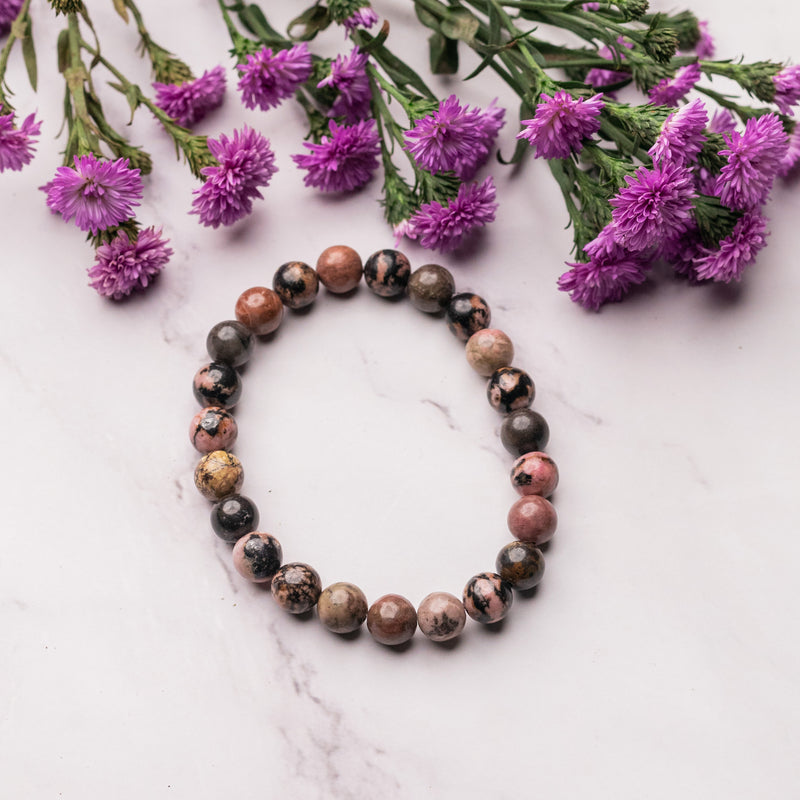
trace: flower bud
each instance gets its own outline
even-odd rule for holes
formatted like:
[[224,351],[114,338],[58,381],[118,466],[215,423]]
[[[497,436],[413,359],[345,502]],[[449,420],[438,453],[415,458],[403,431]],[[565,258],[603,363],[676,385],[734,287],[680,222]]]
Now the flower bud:
[[56,14],[80,13],[84,10],[83,3],[79,0],[50,0],[50,3]]
[[651,28],[645,36],[643,45],[647,54],[660,64],[667,64],[675,54],[678,46],[678,37],[674,30],[670,28]]

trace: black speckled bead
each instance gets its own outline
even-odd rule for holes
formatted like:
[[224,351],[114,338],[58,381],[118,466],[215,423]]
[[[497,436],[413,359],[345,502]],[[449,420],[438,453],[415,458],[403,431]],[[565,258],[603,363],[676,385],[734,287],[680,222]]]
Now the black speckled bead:
[[457,338],[465,342],[475,333],[489,326],[491,319],[491,312],[489,306],[483,298],[476,294],[470,293],[459,293],[452,297],[446,311],[446,319],[448,327]]
[[316,271],[307,264],[297,261],[284,263],[276,272],[273,279],[273,289],[286,307],[295,310],[307,306],[314,302],[319,290],[319,279]]
[[317,603],[322,590],[320,576],[313,568],[306,564],[296,562],[287,564],[280,568],[272,579],[271,588],[272,594],[279,606],[289,613],[298,614],[308,611]]
[[544,557],[540,549],[531,543],[522,541],[514,541],[503,548],[497,556],[496,569],[501,578],[515,588],[523,590],[531,589],[541,581],[544,574],[545,566]]
[[216,503],[212,508],[211,515],[212,528],[218,537],[227,542],[235,542],[243,536],[253,531],[258,527],[259,519],[259,512],[256,506],[250,498],[239,494],[233,494]]
[[528,408],[511,412],[503,421],[500,432],[501,441],[506,449],[515,456],[520,456],[530,452],[544,450],[549,440],[549,426],[541,414]]
[[282,547],[276,538],[267,533],[257,533],[253,532],[244,535],[237,541],[233,549],[232,556],[234,566],[239,573],[248,580],[259,583],[270,581],[280,567],[282,559]]
[[209,355],[214,362],[224,362],[235,367],[246,363],[252,354],[254,346],[254,335],[241,323],[233,319],[216,324],[208,334],[206,344]]
[[389,249],[384,249],[374,253],[369,257],[364,265],[364,278],[369,288],[376,294],[382,297],[392,297],[402,294],[406,289],[411,272],[410,263],[407,257],[400,251]]
[[427,264],[420,267],[412,273],[409,279],[407,290],[410,301],[417,309],[426,313],[439,313],[445,310],[448,306],[455,290],[455,281],[449,270],[437,264]]
[[528,373],[515,367],[501,367],[494,372],[487,383],[487,396],[490,403],[495,409],[503,413],[507,413],[529,407],[533,401],[535,393],[535,387],[533,381]]
[[239,377],[235,369],[231,366],[223,362],[212,362],[202,367],[195,375],[193,382],[193,392],[195,397],[202,406],[218,406],[224,408],[230,408],[236,405],[240,398],[242,389]]

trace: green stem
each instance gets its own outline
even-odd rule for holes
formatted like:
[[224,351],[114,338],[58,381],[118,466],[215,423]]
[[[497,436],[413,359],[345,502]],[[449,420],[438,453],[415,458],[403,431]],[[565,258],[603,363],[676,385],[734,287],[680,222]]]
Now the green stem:
[[94,131],[94,126],[87,106],[85,90],[85,83],[89,75],[81,57],[81,37],[78,16],[74,11],[68,14],[68,42],[69,66],[64,72],[66,82],[75,116],[71,133],[77,140],[76,154],[81,155],[91,152],[100,152],[99,140]]
[[25,0],[17,16],[11,25],[8,40],[0,52],[0,104],[7,110],[13,110],[6,98],[2,88],[5,81],[5,74],[9,57],[17,40],[21,39],[20,32],[28,27],[24,24],[28,18],[31,0]]

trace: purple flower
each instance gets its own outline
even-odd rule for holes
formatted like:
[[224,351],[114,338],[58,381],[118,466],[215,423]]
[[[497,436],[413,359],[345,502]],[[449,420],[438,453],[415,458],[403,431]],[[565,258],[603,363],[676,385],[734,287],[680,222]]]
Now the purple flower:
[[34,149],[33,137],[40,135],[41,121],[34,121],[34,114],[29,114],[18,129],[14,127],[14,112],[0,116],[0,173],[6,170],[19,171],[32,160]]
[[0,0],[0,33],[4,32],[16,18],[22,6],[23,0]]
[[487,109],[460,105],[455,95],[451,95],[445,100],[441,101],[438,110],[418,120],[404,135],[406,149],[420,167],[433,173],[452,171],[462,180],[469,180],[486,160],[499,130],[503,124],[504,110],[496,105],[495,99]]
[[241,130],[234,130],[233,137],[229,138],[223,134],[217,139],[208,139],[209,149],[220,165],[202,168],[202,173],[206,178],[204,184],[194,192],[191,214],[197,214],[203,225],[216,228],[221,224],[227,226],[251,213],[253,200],[262,196],[257,187],[267,186],[276,171],[274,154],[267,139],[255,130],[245,125]]
[[497,205],[495,201],[496,189],[491,175],[481,183],[461,184],[457,196],[444,205],[436,201],[423,204],[409,220],[409,230],[405,233],[411,238],[418,239],[422,247],[447,252],[456,249],[470,233],[494,221]]
[[600,113],[604,106],[601,95],[595,95],[589,99],[572,97],[568,91],[557,91],[552,98],[544,94],[538,104],[533,119],[520,121],[527,127],[516,136],[525,139],[536,149],[535,157],[540,158],[567,158],[573,153],[579,153],[583,148],[583,140],[596,132],[600,127]]
[[218,66],[209,71],[205,71],[201,77],[178,84],[167,84],[156,82],[152,84],[156,92],[156,105],[164,111],[183,127],[189,127],[201,119],[208,113],[221,105],[225,90],[225,71],[222,66]]
[[708,122],[708,114],[701,99],[695,99],[668,116],[655,143],[648,152],[652,156],[654,163],[672,163],[681,166],[693,163],[707,138],[702,134]]
[[779,168],[778,175],[782,177],[788,176],[794,169],[797,164],[800,160],[800,127],[797,124],[789,136],[787,153],[782,160]]
[[[587,74],[585,81],[588,85],[598,89],[609,86],[624,80],[630,79],[631,75],[626,72],[597,68],[592,68]],[[610,47],[603,45],[598,51],[598,56],[611,60],[615,59],[615,53]],[[634,45],[621,36],[617,38],[618,44],[627,49],[632,49]],[[620,50],[616,52],[620,60],[625,60],[624,53]]]
[[345,117],[345,122],[352,123],[362,120],[369,116],[370,110],[371,88],[365,69],[369,56],[355,47],[349,54],[338,56],[332,64],[330,75],[318,83],[318,88],[329,86],[338,91],[338,95],[329,112],[330,117]]
[[47,194],[47,205],[55,213],[59,213],[66,222],[75,217],[75,223],[80,229],[96,235],[98,231],[118,224],[132,217],[132,206],[138,206],[143,190],[139,169],[131,169],[127,158],[114,161],[99,159],[92,153],[74,157],[74,168],[64,166],[57,169],[54,178],[43,187]]
[[571,268],[558,279],[558,288],[570,294],[571,299],[586,309],[596,311],[604,304],[621,300],[633,286],[642,283],[646,278],[647,263],[639,255],[630,252],[616,242],[613,224],[603,229],[597,237],[584,248],[590,259],[586,262],[567,263]]
[[671,264],[677,274],[686,277],[692,282],[698,281],[695,269],[695,260],[707,252],[702,242],[697,224],[693,223],[684,234],[675,239],[664,242],[659,248],[657,255]]
[[695,45],[695,53],[699,59],[707,60],[713,58],[715,51],[715,46],[714,41],[708,29],[708,21],[699,21],[698,25],[700,33],[700,37]]
[[342,23],[348,33],[357,28],[370,28],[376,24],[379,20],[377,13],[369,6],[365,6],[358,9]]
[[709,132],[716,133],[729,133],[735,129],[736,125],[735,119],[732,114],[728,109],[723,108],[718,110],[714,113],[708,126]]
[[161,239],[161,230],[152,227],[139,232],[135,240],[131,241],[126,232],[120,230],[112,240],[97,247],[95,264],[88,270],[89,285],[101,295],[117,300],[128,295],[135,289],[144,289],[163,268],[172,254],[172,250],[167,246],[168,240]]
[[800,65],[793,65],[785,68],[773,77],[773,83],[775,87],[774,103],[777,105],[781,113],[790,116],[794,115],[793,108],[800,100]]
[[720,242],[718,249],[705,251],[706,255],[695,260],[694,264],[697,277],[702,280],[709,279],[720,282],[739,281],[744,268],[755,260],[756,254],[766,245],[766,232],[767,219],[757,211],[749,211],[738,220],[731,234]]
[[271,48],[264,47],[256,53],[248,56],[246,63],[237,65],[237,69],[242,73],[238,83],[238,88],[242,95],[242,101],[247,108],[252,109],[258,107],[262,112],[277,106],[284,100],[292,96],[300,85],[308,79],[312,69],[311,55],[305,41],[288,49],[281,50],[274,54]]
[[632,175],[625,178],[627,184],[611,201],[616,241],[630,251],[642,251],[654,245],[681,235],[691,223],[692,200],[695,196],[694,182],[689,169],[670,163],[649,168],[641,167]]
[[649,90],[650,101],[655,105],[670,106],[676,106],[694,86],[699,80],[701,76],[699,63],[695,62],[684,67],[678,68],[673,79],[663,79]]
[[717,179],[716,192],[723,204],[734,210],[747,210],[765,201],[788,150],[788,138],[778,116],[773,113],[756,118],[747,119],[744,134],[734,131],[724,136],[729,148],[720,151],[720,155],[727,156],[727,163],[723,166]]
[[600,6],[600,2],[587,2],[582,4],[582,11],[595,11],[599,10]]
[[302,145],[311,152],[291,156],[293,160],[299,168],[307,170],[304,180],[305,185],[316,187],[325,192],[336,191],[351,191],[362,186],[368,182],[378,165],[380,146],[374,120],[369,119],[350,126],[339,125],[333,120],[329,121],[330,137],[324,136],[319,144],[307,143]]

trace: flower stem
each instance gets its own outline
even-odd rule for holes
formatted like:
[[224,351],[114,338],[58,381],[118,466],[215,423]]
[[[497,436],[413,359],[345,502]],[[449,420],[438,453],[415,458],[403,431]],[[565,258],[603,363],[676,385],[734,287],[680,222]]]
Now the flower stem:
[[27,28],[27,21],[29,17],[29,11],[31,0],[25,0],[15,20],[12,22],[8,40],[5,44],[0,52],[0,104],[7,113],[13,111],[13,107],[9,104],[2,87],[5,83],[5,74],[9,57],[17,40],[23,39]]

